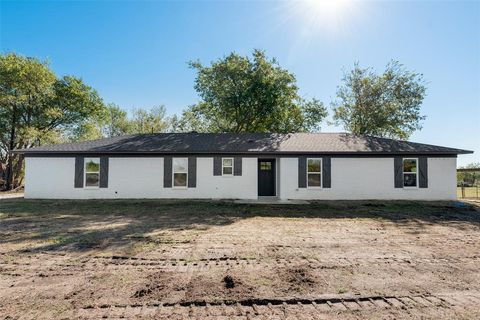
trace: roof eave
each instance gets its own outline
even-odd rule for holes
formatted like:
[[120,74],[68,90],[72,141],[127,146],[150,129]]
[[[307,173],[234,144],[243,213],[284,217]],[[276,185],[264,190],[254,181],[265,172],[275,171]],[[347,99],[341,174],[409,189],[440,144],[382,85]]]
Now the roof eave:
[[217,151],[213,152],[197,151],[100,151],[96,150],[74,151],[62,151],[54,150],[46,151],[36,150],[20,149],[18,150],[13,150],[11,153],[28,155],[43,154],[61,155],[96,154],[114,155],[131,154],[145,155],[180,154],[264,154],[273,155],[277,154],[281,155],[298,154],[315,154],[338,155],[357,155],[355,154],[364,155],[446,155],[471,154],[475,151],[457,149],[459,150],[433,151],[399,151],[395,152],[391,151],[376,152],[368,151],[239,151],[241,152],[233,151]]

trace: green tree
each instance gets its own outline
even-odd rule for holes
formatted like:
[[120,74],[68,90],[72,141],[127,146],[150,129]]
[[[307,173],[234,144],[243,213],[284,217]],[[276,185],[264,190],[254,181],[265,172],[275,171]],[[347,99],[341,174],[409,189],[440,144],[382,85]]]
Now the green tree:
[[214,128],[214,124],[211,120],[201,109],[198,105],[189,106],[187,109],[183,110],[181,117],[178,119],[173,117],[174,121],[173,132],[198,132],[202,133],[209,132],[215,132],[217,131],[211,128]]
[[192,130],[203,132],[278,132],[282,133],[303,131],[318,130],[320,123],[328,113],[322,103],[317,100],[306,101],[299,96],[295,76],[286,70],[280,67],[275,59],[268,60],[264,52],[259,50],[254,50],[252,58],[244,57],[234,53],[214,62],[209,66],[205,66],[198,62],[191,62],[190,66],[198,72],[195,82],[195,90],[199,93],[201,100],[198,104],[191,106],[184,111],[178,125],[183,131]]
[[109,104],[102,113],[97,114],[97,116],[88,118],[77,125],[75,129],[69,131],[70,136],[66,137],[68,141],[80,141],[96,139],[104,137],[111,137],[129,134],[137,134],[154,133],[172,131],[180,131],[178,128],[178,119],[176,116],[170,117],[166,117],[166,110],[164,106],[154,107],[150,110],[142,108],[135,109],[131,116],[122,108],[114,104]]
[[152,133],[165,132],[169,127],[169,121],[166,115],[166,109],[164,105],[154,107],[148,111],[142,108],[134,110],[133,117],[131,121],[132,133]]
[[21,184],[23,160],[19,155],[11,154],[11,150],[30,147],[47,142],[54,142],[60,140],[62,133],[77,129],[85,120],[95,116],[104,109],[103,103],[96,92],[81,80],[72,76],[66,76],[59,78],[51,71],[47,62],[32,58],[20,56],[14,53],[0,55],[0,158],[2,165],[1,178],[6,181],[5,188],[10,189]]
[[122,109],[118,106],[114,104],[109,104],[107,107],[107,113],[104,125],[103,131],[105,136],[110,137],[123,135],[127,134],[132,133],[132,124],[128,118],[128,115],[126,111]]
[[61,138],[63,138],[63,142],[79,142],[89,140],[99,139],[104,137],[103,132],[102,132],[105,119],[96,117],[91,119],[81,122],[76,126],[67,132],[62,132]]
[[391,61],[387,66],[383,74],[378,75],[369,68],[361,68],[357,62],[352,70],[345,74],[342,83],[337,92],[337,99],[332,103],[334,114],[333,118],[336,124],[341,124],[348,131],[355,134],[404,139],[408,139],[413,132],[421,129],[421,121],[426,118],[420,114],[420,107],[425,96],[426,88],[421,74],[408,71],[398,61]]

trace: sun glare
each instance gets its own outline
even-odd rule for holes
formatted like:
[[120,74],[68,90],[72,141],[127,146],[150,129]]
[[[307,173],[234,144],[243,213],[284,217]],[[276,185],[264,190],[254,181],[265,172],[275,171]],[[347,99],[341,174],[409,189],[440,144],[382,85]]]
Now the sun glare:
[[366,5],[358,0],[289,0],[285,1],[279,1],[275,11],[272,10],[276,17],[276,22],[275,29],[281,29],[287,27],[289,31],[295,33],[290,45],[289,59],[295,59],[304,53],[309,51],[312,46],[318,45],[319,41],[326,42],[337,43],[339,38],[350,35],[355,32],[354,27],[362,15]]
[[320,15],[327,17],[333,14],[341,14],[343,9],[348,6],[349,2],[348,0],[305,0],[305,5],[309,7],[308,9],[313,11],[315,14]]
[[333,32],[337,32],[347,24],[350,15],[353,9],[354,4],[354,0],[305,0],[301,1],[295,1],[292,3],[295,7],[296,14],[304,21],[303,23],[307,25],[310,32],[319,29],[325,30]]

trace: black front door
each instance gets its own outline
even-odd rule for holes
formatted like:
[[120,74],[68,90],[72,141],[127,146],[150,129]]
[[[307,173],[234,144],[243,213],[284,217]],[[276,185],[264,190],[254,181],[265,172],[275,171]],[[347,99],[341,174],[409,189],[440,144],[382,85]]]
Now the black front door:
[[275,159],[258,159],[258,196],[275,196]]

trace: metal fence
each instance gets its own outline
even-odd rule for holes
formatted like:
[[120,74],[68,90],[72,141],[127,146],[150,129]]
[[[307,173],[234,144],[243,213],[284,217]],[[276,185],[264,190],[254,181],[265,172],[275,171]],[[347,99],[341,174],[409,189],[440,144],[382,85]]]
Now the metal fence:
[[461,168],[457,170],[457,198],[470,199],[480,199],[480,168]]
[[461,187],[457,187],[457,198],[462,198],[466,199],[471,198],[475,199],[476,198],[480,198],[480,187],[476,186],[471,187],[459,186]]

